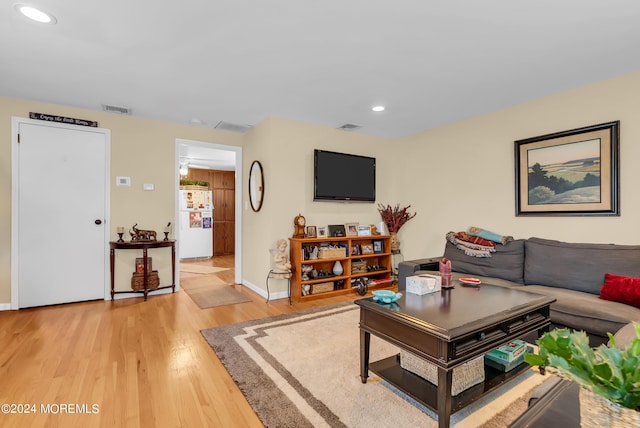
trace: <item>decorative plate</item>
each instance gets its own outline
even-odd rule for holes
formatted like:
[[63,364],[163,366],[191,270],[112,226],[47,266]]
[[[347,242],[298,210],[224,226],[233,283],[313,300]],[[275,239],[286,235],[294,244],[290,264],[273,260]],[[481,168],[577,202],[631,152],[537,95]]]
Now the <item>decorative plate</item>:
[[381,303],[388,304],[395,302],[402,297],[402,293],[396,293],[390,290],[375,290],[372,292],[373,296],[373,300]]
[[480,280],[477,278],[465,277],[467,278],[459,278],[459,281],[464,284],[469,285],[476,286],[481,284],[481,280]]

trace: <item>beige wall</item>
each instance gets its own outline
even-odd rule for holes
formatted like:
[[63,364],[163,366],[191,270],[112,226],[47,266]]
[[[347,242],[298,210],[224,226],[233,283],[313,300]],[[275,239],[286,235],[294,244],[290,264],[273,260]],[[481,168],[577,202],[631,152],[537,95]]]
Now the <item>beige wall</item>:
[[[177,138],[237,146],[242,144],[242,135],[223,131],[149,120],[95,111],[0,97],[0,200],[5,201],[0,206],[0,304],[8,304],[11,299],[10,257],[11,211],[11,116],[27,118],[30,111],[99,121],[99,127],[111,130],[111,174],[110,229],[112,239],[116,239],[116,225],[128,228],[136,223],[142,228],[161,231],[170,220],[175,226],[175,194],[176,190],[175,143]],[[134,254],[117,257],[116,280],[126,290],[130,283]],[[154,268],[159,268],[162,282],[170,281],[170,259],[168,251],[156,250],[152,253]],[[118,187],[114,185],[116,176],[130,176],[132,187]],[[142,183],[154,183],[155,191],[142,191]]]
[[[243,227],[243,282],[264,291],[264,282],[271,263],[269,251],[278,239],[292,236],[294,216],[302,212],[308,224],[318,226],[351,222],[376,223],[380,220],[376,204],[316,202],[312,200],[313,148],[373,156],[377,158],[377,198],[379,203],[409,205],[419,214],[399,232],[404,258],[409,259],[441,254],[446,231],[464,229],[472,225],[521,238],[535,236],[578,242],[612,242],[624,244],[639,243],[640,194],[635,191],[635,183],[640,181],[640,172],[634,164],[640,156],[640,104],[637,99],[640,88],[640,71],[436,129],[395,141],[279,118],[269,118],[244,135],[21,100],[0,98],[0,200],[11,201],[11,116],[26,117],[32,111],[97,120],[102,128],[111,129],[111,182],[119,175],[131,176],[132,188],[111,187],[111,234],[114,239],[116,225],[128,227],[135,224],[160,231],[169,220],[175,224],[175,138],[243,147],[242,205]],[[621,217],[516,217],[514,195],[514,140],[606,122],[621,120],[620,167]],[[10,202],[0,205],[0,304],[10,303]],[[262,210],[256,214],[248,207],[247,176],[252,160],[262,161],[265,177],[265,200]],[[155,192],[142,192],[142,182],[156,185]],[[154,255],[154,266],[165,265],[165,255]],[[275,282],[271,292],[284,292],[286,284]],[[123,258],[120,264],[128,266],[133,262]],[[125,288],[130,274],[122,274]]]
[[[265,198],[262,210],[256,214],[250,209],[244,210],[243,273],[246,282],[264,289],[266,276],[271,264],[269,249],[274,248],[278,239],[291,237],[293,233],[293,218],[300,213],[305,216],[308,225],[322,226],[352,222],[367,224],[380,222],[376,204],[360,203],[313,202],[313,149],[322,149],[375,157],[377,162],[377,200],[383,202],[391,201],[395,178],[391,161],[392,146],[388,140],[280,118],[269,118],[248,133],[243,147],[244,167],[247,172],[252,160],[259,160],[263,165],[265,180]],[[286,282],[276,280],[270,283],[270,293],[286,291]],[[247,189],[247,177],[243,177],[243,188]],[[246,189],[244,199],[248,197]]]
[[[429,131],[401,140],[394,154],[394,163],[403,165],[410,172],[403,175],[404,184],[397,189],[397,198],[413,204],[419,214],[401,230],[402,250],[406,260],[442,254],[445,233],[451,230],[458,231],[473,225],[518,238],[539,237],[577,242],[590,242],[632,244],[640,244],[640,193],[636,189],[640,174],[637,163],[640,158],[640,107],[637,95],[640,91],[640,72],[626,75]],[[514,162],[514,141],[521,139],[607,122],[620,119],[620,217],[515,217]]]

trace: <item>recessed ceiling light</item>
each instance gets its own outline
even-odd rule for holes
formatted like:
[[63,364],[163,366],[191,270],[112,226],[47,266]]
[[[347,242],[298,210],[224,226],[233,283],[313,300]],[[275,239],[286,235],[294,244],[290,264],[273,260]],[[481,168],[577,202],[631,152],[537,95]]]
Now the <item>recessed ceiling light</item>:
[[372,107],[372,111],[377,112],[381,112],[385,110],[385,107],[381,105],[376,106]]
[[23,15],[30,19],[40,23],[51,24],[56,24],[57,22],[56,18],[52,15],[48,13],[29,5],[21,4],[16,4],[15,9]]

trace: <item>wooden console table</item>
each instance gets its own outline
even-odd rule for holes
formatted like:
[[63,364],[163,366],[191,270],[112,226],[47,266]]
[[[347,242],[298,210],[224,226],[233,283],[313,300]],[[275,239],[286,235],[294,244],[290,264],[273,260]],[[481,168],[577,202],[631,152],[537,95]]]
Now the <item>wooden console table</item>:
[[[153,248],[161,248],[170,247],[172,258],[172,280],[170,285],[158,287],[157,290],[161,289],[172,288],[172,292],[175,292],[175,240],[165,240],[161,241],[121,241],[123,242],[113,241],[110,242],[110,258],[111,288],[111,301],[116,293],[143,293],[146,302],[149,291],[147,282],[148,280],[147,275],[148,249]],[[140,250],[141,248],[143,252],[143,265],[144,269],[143,284],[143,290],[137,291],[133,290],[121,291],[115,291],[114,286],[115,254],[115,250]]]

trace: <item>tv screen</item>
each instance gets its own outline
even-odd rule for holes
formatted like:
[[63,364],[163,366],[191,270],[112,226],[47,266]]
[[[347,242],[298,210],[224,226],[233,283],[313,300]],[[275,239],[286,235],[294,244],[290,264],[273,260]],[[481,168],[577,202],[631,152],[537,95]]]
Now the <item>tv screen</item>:
[[375,202],[376,163],[375,158],[315,149],[314,154],[314,201],[356,201]]

